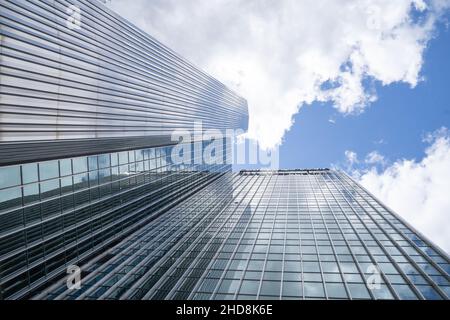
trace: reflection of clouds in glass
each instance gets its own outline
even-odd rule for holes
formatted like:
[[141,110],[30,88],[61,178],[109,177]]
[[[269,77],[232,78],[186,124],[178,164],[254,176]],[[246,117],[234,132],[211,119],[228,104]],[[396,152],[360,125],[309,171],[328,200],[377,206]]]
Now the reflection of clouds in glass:
[[85,172],[88,170],[87,165],[87,158],[83,157],[82,158],[78,158],[72,159],[73,171],[74,174],[78,173]]

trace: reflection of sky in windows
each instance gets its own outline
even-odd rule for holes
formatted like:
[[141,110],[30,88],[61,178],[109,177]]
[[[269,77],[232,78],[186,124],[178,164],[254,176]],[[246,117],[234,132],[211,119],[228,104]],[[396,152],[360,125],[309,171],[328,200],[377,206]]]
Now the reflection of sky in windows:
[[18,185],[20,184],[20,167],[16,166],[18,167],[12,167],[0,168],[0,189],[6,188]]
[[[362,189],[355,188],[356,209],[339,190],[353,186],[343,178],[322,180],[323,175],[276,176],[272,179],[244,174],[233,176],[242,188],[229,189],[230,198],[202,197],[216,203],[220,198],[226,203],[220,216],[214,210],[206,211],[204,217],[212,220],[210,226],[202,229],[208,236],[205,246],[212,239],[218,242],[213,251],[194,250],[187,240],[187,249],[182,252],[199,254],[183,267],[178,264],[183,261],[163,255],[161,260],[176,261],[174,267],[184,269],[201,257],[208,263],[188,286],[193,290],[189,296],[193,298],[296,298],[315,299],[326,298],[337,299],[342,298],[365,299],[370,298],[389,299],[394,298],[413,299],[418,298],[437,299],[449,291],[448,271],[449,265],[446,259],[430,247],[411,230],[390,213],[380,214],[385,209],[367,196]],[[73,185],[84,184],[87,189],[109,175],[118,179],[133,171],[140,172],[141,165],[127,162],[118,167],[115,173],[109,168],[102,168],[108,161],[99,157],[74,161],[85,164],[85,168],[100,169],[65,177],[40,182],[41,196],[55,197],[51,192],[58,189],[54,183],[60,183],[61,187],[69,185],[69,179],[73,178]],[[377,290],[369,290],[365,282],[371,274],[370,269],[375,263],[381,271],[380,285]],[[165,228],[181,229],[189,220],[176,219],[172,223],[169,219],[163,230],[159,229],[169,242],[174,232],[165,234]],[[156,287],[153,294],[175,296],[183,294],[175,288],[170,292]],[[24,186],[24,193],[31,197],[36,194],[38,184],[31,183]],[[122,154],[122,160],[132,158],[140,162],[141,156],[131,157],[128,152]],[[160,280],[161,286],[174,275],[169,272]],[[142,152],[142,161],[150,165],[149,153]],[[47,162],[48,176],[53,176],[55,169]],[[201,202],[196,198],[186,202],[187,207]],[[120,155],[115,153],[116,164],[120,163]],[[180,277],[178,282],[183,283],[188,279]],[[220,185],[213,191],[219,195]],[[198,241],[193,232],[191,241]],[[409,240],[414,233],[414,242]],[[362,217],[360,211],[366,212]]]
[[[161,188],[170,189],[171,185],[185,186],[189,184],[202,183],[207,176],[196,174],[204,170],[221,173],[232,169],[226,164],[197,164],[175,165],[165,159],[170,152],[170,147],[156,148],[68,159],[55,160],[0,168],[0,264],[10,258],[5,255],[17,250],[17,254],[26,254],[27,246],[23,231],[27,233],[27,240],[37,241],[36,246],[44,242],[41,226],[46,234],[55,237],[59,246],[66,238],[71,241],[69,237],[62,237],[61,233],[64,228],[74,228],[73,223],[78,222],[80,226],[88,223],[90,217],[102,216],[103,212],[137,199],[138,196],[153,197],[149,205],[175,196],[168,191],[156,199],[154,194]],[[27,285],[28,281],[25,277],[18,284]],[[85,228],[77,232],[89,233],[91,229]],[[131,194],[142,187],[141,194]],[[87,206],[96,205],[92,213]],[[51,254],[52,247],[47,246],[47,253]],[[119,212],[130,214],[125,209]],[[103,226],[99,223],[94,228]],[[67,235],[73,234],[66,230]],[[31,250],[38,250],[38,246]],[[79,211],[83,213],[72,214]]]

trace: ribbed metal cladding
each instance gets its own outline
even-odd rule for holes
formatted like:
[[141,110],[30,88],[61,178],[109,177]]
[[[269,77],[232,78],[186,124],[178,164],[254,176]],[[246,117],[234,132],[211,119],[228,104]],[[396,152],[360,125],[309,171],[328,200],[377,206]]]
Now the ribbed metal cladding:
[[[55,155],[71,145],[51,146],[55,141],[122,138],[132,137],[131,144],[139,137],[163,136],[168,137],[177,129],[193,129],[194,121],[202,121],[203,129],[247,129],[248,110],[246,101],[227,88],[223,84],[206,74],[148,35],[97,1],[32,0],[26,1],[17,0],[11,1],[0,0],[0,39],[1,43],[0,68],[0,151],[8,142],[8,152],[17,153],[27,146],[22,142],[39,141],[49,145]],[[80,9],[81,23],[80,29],[70,29],[67,24],[72,13],[69,8],[72,4]],[[31,148],[18,160],[27,161],[38,154]],[[92,143],[92,153],[105,152]],[[16,144],[16,150],[11,150],[11,143]],[[128,148],[143,147],[129,144]]]

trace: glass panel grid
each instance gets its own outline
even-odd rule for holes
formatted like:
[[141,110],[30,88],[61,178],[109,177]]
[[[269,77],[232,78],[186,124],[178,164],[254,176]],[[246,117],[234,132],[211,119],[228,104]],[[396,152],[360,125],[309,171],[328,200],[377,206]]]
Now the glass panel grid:
[[100,262],[93,261],[87,268],[91,268],[86,287],[76,294],[66,290],[63,284],[55,291],[41,297],[51,298],[58,294],[60,298],[109,299],[125,298],[134,299],[396,299],[447,299],[449,281],[447,257],[343,173],[327,170],[305,170],[270,172],[248,171],[226,175],[186,200],[153,223],[148,224],[130,238],[111,249],[110,254]]

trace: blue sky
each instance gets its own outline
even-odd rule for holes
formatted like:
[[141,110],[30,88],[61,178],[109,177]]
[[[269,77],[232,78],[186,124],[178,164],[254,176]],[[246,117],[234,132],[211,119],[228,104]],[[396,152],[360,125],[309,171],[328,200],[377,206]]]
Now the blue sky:
[[[310,106],[301,108],[299,113],[295,117],[295,123],[289,132],[285,135],[283,144],[280,149],[280,167],[288,168],[328,167],[345,161],[344,151],[351,150],[363,155],[376,150],[392,161],[402,158],[423,158],[425,146],[422,140],[425,134],[432,132],[444,126],[450,127],[450,32],[444,24],[440,24],[436,36],[430,43],[425,53],[422,74],[424,81],[420,82],[417,87],[413,88],[406,84],[394,84],[387,86],[376,85],[378,100],[370,105],[361,115],[344,115],[333,108],[331,103],[314,103]],[[329,119],[334,119],[336,123],[330,123]]]

